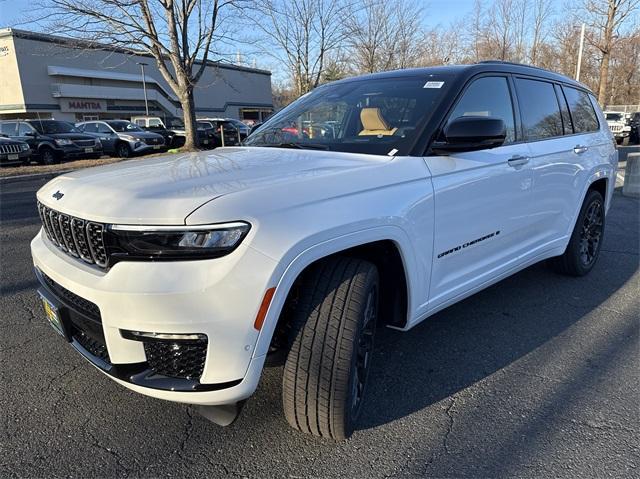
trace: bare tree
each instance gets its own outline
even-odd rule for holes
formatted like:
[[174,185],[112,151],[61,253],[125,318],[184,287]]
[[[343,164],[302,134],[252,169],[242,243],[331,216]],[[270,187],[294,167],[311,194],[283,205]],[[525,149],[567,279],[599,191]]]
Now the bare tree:
[[75,38],[102,43],[140,53],[150,54],[155,60],[157,66],[163,77],[179,99],[183,111],[187,138],[185,148],[193,149],[197,142],[195,121],[194,88],[204,73],[215,43],[224,40],[228,32],[221,27],[223,15],[243,0],[45,0],[43,5],[51,8],[46,18],[49,28]]
[[321,81],[328,55],[340,46],[345,36],[342,20],[345,16],[350,5],[344,0],[298,0],[294,1],[278,0],[261,0],[254,3],[252,8],[244,12],[251,27],[260,32],[263,39],[257,43],[263,47],[264,54],[273,57],[289,71],[293,80],[297,94],[301,95],[315,88]]
[[588,23],[591,28],[587,37],[590,43],[600,51],[601,55],[598,89],[598,99],[601,104],[607,104],[608,98],[609,67],[612,53],[622,37],[622,31],[627,21],[634,18],[634,14],[640,5],[640,0],[585,0],[584,10],[588,19]]
[[420,57],[420,48],[415,47],[420,44],[420,21],[421,11],[419,5],[403,0],[362,0],[359,8],[353,9],[351,13],[346,20],[347,41],[356,71],[363,73],[370,73],[398,68],[405,68],[416,65]]
[[545,41],[548,31],[547,27],[550,19],[553,14],[552,0],[534,0],[533,4],[532,33],[530,56],[530,60],[533,65],[537,64],[539,46]]

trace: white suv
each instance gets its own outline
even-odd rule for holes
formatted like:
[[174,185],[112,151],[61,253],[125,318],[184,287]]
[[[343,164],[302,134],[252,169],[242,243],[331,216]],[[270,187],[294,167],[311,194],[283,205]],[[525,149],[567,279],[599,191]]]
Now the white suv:
[[546,259],[561,273],[578,276],[589,273],[598,258],[615,180],[617,153],[606,121],[592,94],[581,84],[551,72],[514,64],[491,62],[481,64],[396,71],[349,79],[322,86],[272,117],[241,146],[127,162],[69,173],[52,180],[36,194],[44,227],[30,244],[48,320],[69,343],[96,367],[124,387],[158,398],[196,405],[200,413],[223,425],[235,419],[240,406],[255,391],[267,358],[285,357],[282,398],[287,422],[301,431],[336,439],[349,437],[361,412],[377,324],[406,331],[438,311],[530,265]]

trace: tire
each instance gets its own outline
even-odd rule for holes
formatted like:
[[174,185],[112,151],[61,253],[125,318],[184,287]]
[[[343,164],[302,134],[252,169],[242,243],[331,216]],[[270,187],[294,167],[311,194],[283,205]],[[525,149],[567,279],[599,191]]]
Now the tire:
[[45,146],[41,148],[39,152],[40,156],[40,163],[46,165],[51,165],[59,163],[59,159],[53,149]]
[[351,435],[362,409],[373,348],[377,311],[379,279],[376,267],[368,261],[346,257],[334,257],[317,263],[304,277],[301,292],[293,315],[290,336],[290,347],[285,364],[283,378],[283,407],[286,419],[291,426],[303,432],[336,440],[343,440]]
[[127,143],[121,142],[117,144],[115,153],[117,157],[125,158],[129,158],[131,155],[131,149]]
[[566,250],[564,254],[551,259],[550,263],[554,270],[562,274],[579,277],[589,273],[597,261],[602,244],[605,228],[605,222],[604,199],[598,191],[590,190],[584,201]]

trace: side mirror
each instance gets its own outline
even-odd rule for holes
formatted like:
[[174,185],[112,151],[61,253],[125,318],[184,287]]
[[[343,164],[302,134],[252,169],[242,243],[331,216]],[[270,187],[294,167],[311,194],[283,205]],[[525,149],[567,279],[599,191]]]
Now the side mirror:
[[249,136],[261,127],[263,123],[256,123],[250,127],[249,132]]
[[444,154],[455,152],[473,151],[492,148],[502,145],[506,137],[506,126],[502,119],[492,117],[476,116],[463,116],[455,119],[448,124],[443,131],[444,141],[440,141],[432,143],[432,149],[435,153]]
[[37,132],[31,131],[27,131],[29,132],[25,132],[24,136],[29,137],[37,137]]

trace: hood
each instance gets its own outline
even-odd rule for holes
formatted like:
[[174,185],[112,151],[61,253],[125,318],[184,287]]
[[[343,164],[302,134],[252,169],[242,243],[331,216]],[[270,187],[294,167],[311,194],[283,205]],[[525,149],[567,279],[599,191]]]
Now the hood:
[[[38,199],[49,207],[77,217],[105,223],[164,225],[184,224],[187,216],[206,202],[241,191],[284,185],[285,188],[295,182],[337,174],[390,161],[391,157],[325,151],[246,147],[230,147],[208,151],[129,161],[81,170],[63,175],[49,182],[38,191]],[[64,195],[58,201],[52,196],[59,192]]]
[[133,131],[121,132],[117,132],[118,135],[125,135],[130,136],[136,138],[164,138],[159,133],[149,132],[151,131],[146,131],[142,130],[144,131]]
[[49,138],[58,139],[81,140],[94,140],[95,138],[94,136],[84,133],[46,133],[41,136],[51,137]]

